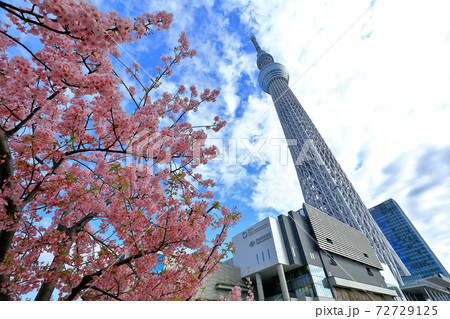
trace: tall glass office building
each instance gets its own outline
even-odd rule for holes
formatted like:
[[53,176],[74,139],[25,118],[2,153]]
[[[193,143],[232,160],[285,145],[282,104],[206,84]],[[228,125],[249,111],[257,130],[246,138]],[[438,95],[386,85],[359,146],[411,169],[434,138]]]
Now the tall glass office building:
[[398,204],[392,199],[390,199],[374,207],[369,209],[369,211],[392,246],[412,275],[419,275],[423,278],[435,275],[440,273],[450,278],[449,274],[411,222]]

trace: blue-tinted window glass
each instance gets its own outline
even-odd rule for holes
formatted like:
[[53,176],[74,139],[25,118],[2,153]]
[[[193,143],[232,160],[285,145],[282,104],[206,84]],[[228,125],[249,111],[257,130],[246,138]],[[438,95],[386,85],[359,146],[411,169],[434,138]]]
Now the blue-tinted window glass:
[[323,268],[311,265],[309,265],[309,268],[314,285],[316,289],[317,295],[320,297],[326,297],[333,298],[332,293],[330,289],[325,286],[329,286],[328,285],[325,274],[323,270]]

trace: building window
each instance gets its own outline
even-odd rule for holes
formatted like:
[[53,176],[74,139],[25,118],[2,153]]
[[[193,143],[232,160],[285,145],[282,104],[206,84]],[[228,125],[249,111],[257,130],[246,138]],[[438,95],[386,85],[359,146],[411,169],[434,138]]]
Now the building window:
[[270,253],[269,249],[267,249],[268,259],[270,259]]
[[323,268],[311,265],[309,265],[309,268],[316,292],[317,292],[317,296],[322,297],[326,297],[331,298],[333,297],[330,289],[326,287],[325,286],[324,284],[326,280],[326,277]]
[[370,268],[368,267],[366,267],[367,272],[369,276],[374,276],[374,275]]
[[337,262],[335,261],[333,257],[330,257],[329,263],[332,265],[337,266]]
[[259,258],[257,253],[256,256],[257,264],[259,264]]
[[329,239],[331,238],[326,238],[327,243],[333,244],[333,240]]
[[264,252],[262,252],[262,259],[263,263],[265,260],[264,256]]

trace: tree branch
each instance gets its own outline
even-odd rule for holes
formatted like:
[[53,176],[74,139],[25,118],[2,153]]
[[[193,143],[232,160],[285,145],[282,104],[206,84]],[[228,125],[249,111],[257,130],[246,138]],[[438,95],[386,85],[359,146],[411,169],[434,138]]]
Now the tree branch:
[[88,286],[85,288],[90,288],[98,291],[110,297],[119,301],[123,301],[122,299],[110,293],[99,288],[95,286],[91,285],[92,286]]
[[[25,17],[23,14],[28,14],[33,16],[37,19],[39,18],[43,18],[44,17],[32,11],[26,10],[19,8],[7,3],[0,1],[0,8],[2,8],[6,11],[15,16],[19,19],[30,24],[34,24],[38,26],[42,27],[56,33],[69,36],[69,37],[80,40],[84,40],[83,38],[77,37],[71,34],[71,31],[69,30],[62,31],[48,26],[39,21],[35,21]],[[23,13],[21,14],[23,15],[18,14],[17,12]]]
[[24,49],[31,54],[34,59],[44,66],[47,70],[51,71],[51,68],[50,68],[41,60],[26,46],[18,40],[11,36],[5,32],[0,30],[0,33],[4,34],[7,37],[24,48]]

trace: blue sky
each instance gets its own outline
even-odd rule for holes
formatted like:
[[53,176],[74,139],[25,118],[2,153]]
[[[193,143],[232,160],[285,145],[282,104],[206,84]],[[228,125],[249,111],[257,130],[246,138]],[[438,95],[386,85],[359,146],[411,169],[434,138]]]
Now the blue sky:
[[257,83],[256,53],[249,37],[255,34],[262,49],[272,54],[275,60],[285,65],[290,73],[290,86],[320,131],[367,206],[371,207],[389,198],[395,198],[447,269],[450,269],[450,164],[450,63],[450,22],[447,15],[449,5],[444,1],[415,2],[407,1],[255,1],[247,0],[225,1],[119,1],[95,0],[95,4],[104,11],[115,9],[122,15],[134,16],[145,11],[165,10],[174,14],[172,29],[123,48],[122,54],[126,61],[136,60],[149,74],[153,74],[159,56],[169,54],[180,32],[184,30],[198,54],[194,59],[185,61],[175,69],[174,76],[163,84],[162,90],[173,91],[180,84],[220,89],[221,93],[216,104],[203,104],[199,112],[190,118],[191,122],[201,124],[209,123],[215,113],[229,122],[219,134],[211,136],[211,143],[221,147],[222,155],[201,171],[219,182],[214,190],[217,199],[229,206],[236,206],[243,214],[241,221],[230,233],[230,237],[263,218],[300,208],[303,200],[291,158],[283,141],[284,136],[270,97],[261,91]]

